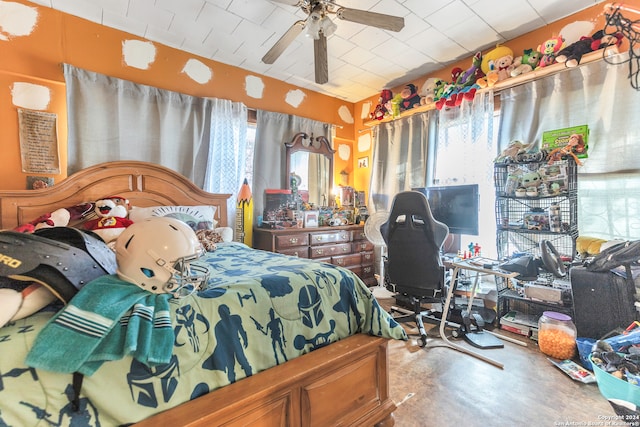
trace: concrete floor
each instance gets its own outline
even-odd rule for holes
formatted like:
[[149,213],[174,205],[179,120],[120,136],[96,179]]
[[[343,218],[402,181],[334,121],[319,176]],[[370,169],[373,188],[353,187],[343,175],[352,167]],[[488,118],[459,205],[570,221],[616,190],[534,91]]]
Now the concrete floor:
[[[445,346],[438,334],[436,325],[425,325],[430,329],[427,347],[419,348],[414,335],[409,341],[390,341],[390,387],[391,397],[398,406],[395,413],[396,427],[453,426],[500,426],[621,425],[610,422],[616,415],[609,403],[600,393],[596,383],[584,384],[573,380],[547,360],[546,356],[540,352],[535,341],[505,331],[495,330],[528,345],[522,346],[505,341],[502,349],[479,349],[470,345],[464,339],[450,340],[504,365],[504,370],[469,355]],[[395,300],[381,288],[375,288],[374,293],[383,307],[388,310]],[[412,323],[405,323],[407,333],[416,333]]]

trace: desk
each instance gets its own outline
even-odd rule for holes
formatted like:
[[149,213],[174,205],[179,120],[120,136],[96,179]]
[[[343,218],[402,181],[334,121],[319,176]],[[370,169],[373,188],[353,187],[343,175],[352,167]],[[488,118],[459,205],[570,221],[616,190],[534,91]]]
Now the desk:
[[[495,268],[489,268],[488,265],[497,265],[497,261],[490,260],[480,257],[476,257],[464,260],[444,261],[445,267],[453,270],[450,283],[450,288],[448,293],[443,311],[439,329],[440,335],[447,345],[456,350],[465,353],[503,369],[504,366],[500,363],[483,355],[452,342],[448,338],[445,333],[445,328],[451,302],[456,289],[460,270],[472,271],[476,273],[469,300],[467,310],[471,310],[472,305],[479,278],[484,275],[487,275],[509,279],[516,277],[518,273],[505,271]],[[500,338],[521,345],[521,342],[500,335],[494,334]]]

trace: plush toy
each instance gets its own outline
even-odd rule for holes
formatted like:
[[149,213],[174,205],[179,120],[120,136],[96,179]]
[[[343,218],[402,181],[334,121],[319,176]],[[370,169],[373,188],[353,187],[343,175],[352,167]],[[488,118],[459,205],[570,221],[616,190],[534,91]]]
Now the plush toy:
[[388,89],[381,90],[382,91],[377,104],[374,110],[371,114],[371,119],[376,120],[381,120],[387,116],[391,115],[391,105],[390,103],[393,97],[392,91]]
[[533,71],[538,65],[540,61],[542,54],[534,49],[524,49],[523,55],[519,56],[514,59],[514,67],[511,71],[511,76],[513,77]]
[[84,229],[88,230],[93,232],[103,239],[107,244],[114,242],[124,229],[133,223],[128,217],[130,208],[128,199],[118,196],[111,196],[95,202],[94,212],[98,215],[98,218],[88,221],[83,225]]
[[473,100],[476,92],[479,87],[476,83],[477,82],[478,70],[480,69],[482,60],[482,52],[477,52],[472,59],[472,64],[467,70],[455,70],[452,74],[454,85],[452,93],[448,98],[445,104],[450,107],[455,106],[459,106],[463,100]]
[[402,101],[400,104],[401,111],[405,111],[413,108],[420,105],[420,95],[418,94],[417,87],[413,84],[408,84],[401,90]]
[[91,212],[94,206],[93,203],[84,203],[65,208],[61,208],[49,213],[44,214],[32,221],[14,228],[14,231],[30,233],[42,228],[61,226],[67,226],[71,221],[83,219]]
[[624,37],[622,33],[618,32],[611,34],[605,34],[603,31],[601,37],[595,37],[591,47],[593,51],[604,48],[612,46],[620,46]]
[[539,63],[539,67],[544,67],[550,65],[554,63],[558,52],[563,49],[564,45],[564,40],[562,36],[556,36],[547,40],[543,43],[537,47],[537,51],[541,53],[542,55]]
[[435,102],[435,97],[436,89],[440,80],[436,78],[428,78],[422,85],[419,93],[421,98],[420,99],[420,105],[430,104]]
[[482,57],[480,68],[486,77],[476,80],[480,87],[492,87],[496,83],[509,77],[513,66],[514,54],[511,48],[506,46],[498,45],[495,48]]
[[556,62],[565,63],[565,66],[569,68],[576,67],[579,65],[583,55],[599,49],[613,45],[619,45],[622,39],[622,35],[618,33],[619,37],[616,35],[605,35],[604,30],[600,30],[589,37],[583,36],[581,39],[570,45],[565,47],[556,54]]
[[391,107],[392,117],[395,118],[399,117],[402,110],[401,105],[404,100],[404,99],[401,93],[397,93],[392,99],[391,102]]
[[532,143],[526,144],[519,140],[515,140],[510,142],[507,148],[504,149],[500,154],[494,161],[496,163],[503,163],[516,161],[518,155],[527,151],[532,145]]

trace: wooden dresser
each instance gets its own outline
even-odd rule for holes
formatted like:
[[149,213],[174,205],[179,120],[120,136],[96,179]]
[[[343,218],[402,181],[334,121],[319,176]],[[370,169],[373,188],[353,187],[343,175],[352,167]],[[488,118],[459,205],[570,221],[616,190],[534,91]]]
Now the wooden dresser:
[[282,230],[277,230],[258,228],[253,229],[253,244],[254,248],[303,258],[307,258],[330,263],[344,267],[356,273],[367,286],[376,286],[377,282],[374,276],[375,268],[375,262],[374,245],[365,238],[363,226],[357,225],[345,226],[309,228],[293,228]]

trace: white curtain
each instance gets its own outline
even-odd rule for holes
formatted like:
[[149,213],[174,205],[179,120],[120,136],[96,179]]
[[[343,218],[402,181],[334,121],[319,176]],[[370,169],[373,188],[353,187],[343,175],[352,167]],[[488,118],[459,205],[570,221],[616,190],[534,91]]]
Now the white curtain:
[[244,178],[247,113],[244,104],[223,100],[196,97],[143,85],[84,70],[65,64],[64,70],[67,92],[69,141],[68,145],[69,173],[106,161],[131,160],[154,162],[179,172],[207,191],[233,194],[229,201],[229,218],[234,218],[235,198]]
[[640,239],[640,157],[638,153],[640,105],[640,94],[631,87],[628,74],[629,69],[624,63],[626,53],[614,60],[621,65],[609,64],[605,61],[598,61],[500,92],[502,121],[499,136],[500,146],[504,149],[512,139],[536,143],[539,147],[541,136],[544,131],[587,124],[589,128],[588,157],[578,169],[578,226],[580,235],[612,239]]
[[380,211],[389,211],[394,196],[398,193],[413,188],[426,186],[429,139],[433,125],[435,114],[432,112],[422,113],[379,125],[374,133],[369,200],[368,206],[371,212]]
[[203,189],[215,193],[229,193],[233,195],[228,199],[227,206],[228,216],[230,223],[235,217],[238,193],[246,176],[245,171],[246,159],[249,154],[247,150],[247,107],[241,103],[235,103],[227,100],[209,99],[212,105],[208,157]]
[[494,95],[492,91],[476,94],[472,102],[465,101],[458,107],[439,111],[437,141],[435,161],[430,171],[431,185],[451,185],[478,184],[480,197],[479,210],[479,236],[461,236],[461,245],[463,250],[469,243],[480,244],[483,256],[496,257],[495,241],[496,226],[495,219],[495,192],[493,180],[493,161],[497,154],[497,149],[494,132]]
[[286,163],[284,142],[290,142],[297,132],[304,132],[315,137],[323,135],[332,143],[332,130],[330,125],[309,119],[280,113],[257,110],[256,138],[254,156],[254,180],[253,184],[254,214],[255,219],[263,214],[265,189],[283,189],[288,187],[285,175]]

